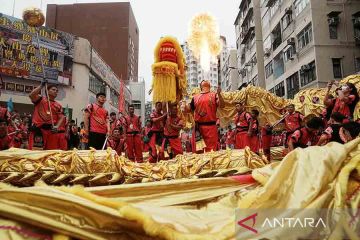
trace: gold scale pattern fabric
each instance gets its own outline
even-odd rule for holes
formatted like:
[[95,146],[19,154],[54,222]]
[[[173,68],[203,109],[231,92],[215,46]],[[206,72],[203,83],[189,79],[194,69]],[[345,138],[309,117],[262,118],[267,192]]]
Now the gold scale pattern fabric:
[[[84,188],[79,186],[71,187],[53,187],[42,184],[26,188],[18,188],[4,184],[0,185],[0,224],[12,224],[26,228],[27,224],[36,225],[31,229],[58,234],[56,240],[68,236],[81,239],[164,239],[172,240],[235,239],[235,222],[234,209],[239,208],[350,208],[357,211],[360,203],[360,139],[356,139],[344,145],[333,143],[320,147],[310,147],[306,149],[297,149],[289,154],[281,161],[253,170],[252,175],[258,182],[251,184],[242,184],[230,178],[184,179],[146,183]],[[330,214],[328,219],[330,223],[328,230],[329,239],[341,239],[341,233],[345,232],[350,239],[358,239],[358,234],[347,222],[349,216],[339,216]],[[272,230],[277,232],[279,239],[296,239],[306,237],[309,233],[307,229],[299,231],[288,231],[279,229]],[[0,231],[0,239],[24,239],[19,236],[10,236],[10,231]],[[241,237],[248,237],[246,232],[241,232]]]
[[268,162],[264,159],[253,153],[247,148],[244,150],[226,150],[201,154],[191,154],[179,155],[174,159],[166,161],[162,161],[156,164],[147,163],[135,163],[123,157],[119,157],[115,152],[110,149],[103,151],[89,150],[91,151],[81,151],[77,150],[69,151],[31,151],[23,149],[13,149],[0,152],[0,182],[3,182],[18,186],[31,186],[38,180],[42,180],[48,184],[57,185],[68,185],[81,184],[87,186],[94,186],[126,183],[147,182],[185,178],[201,178],[215,176],[219,177],[228,175],[241,174],[249,172],[253,169],[265,166]]
[[[281,113],[279,112],[289,104],[295,104],[296,110],[301,112],[306,116],[310,114],[320,115],[324,107],[323,102],[326,92],[326,88],[311,88],[302,90],[294,96],[294,99],[285,99],[277,96],[261,88],[252,86],[249,86],[239,91],[227,92],[223,92],[222,94],[225,104],[224,108],[218,109],[217,114],[220,120],[221,126],[225,127],[231,122],[232,122],[236,112],[235,107],[235,102],[243,102],[248,110],[255,109],[259,110],[260,114],[259,120],[261,125],[268,123],[273,124],[281,118]],[[344,84],[348,82],[355,84],[360,94],[360,75],[351,75],[341,80],[339,84]],[[193,125],[193,119],[191,114],[184,114],[184,119],[187,123],[188,129]],[[360,101],[355,108],[354,119],[360,118]],[[319,103],[315,104],[312,101],[313,97],[319,97]],[[304,102],[300,103],[300,96],[304,96]],[[191,93],[194,94],[199,92],[197,88]],[[334,95],[335,86],[330,92]]]

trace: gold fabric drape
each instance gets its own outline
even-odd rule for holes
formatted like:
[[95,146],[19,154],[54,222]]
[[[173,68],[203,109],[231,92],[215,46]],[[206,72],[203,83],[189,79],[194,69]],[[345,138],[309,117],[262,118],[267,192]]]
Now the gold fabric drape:
[[[61,234],[82,239],[154,239],[182,240],[215,239],[233,239],[235,235],[235,222],[234,209],[239,208],[347,208],[358,209],[360,196],[360,138],[344,145],[333,143],[320,147],[310,147],[306,149],[297,149],[286,156],[283,160],[253,171],[252,175],[259,182],[251,184],[242,184],[229,178],[186,179],[127,185],[88,188],[74,187],[53,187],[42,185],[26,188],[17,188],[2,184],[0,188],[0,216],[18,222],[30,224]],[[352,239],[358,238],[353,228],[346,224],[348,219],[331,214],[328,220],[332,223],[328,229],[331,239],[338,239],[342,230]],[[308,229],[287,231],[280,228],[274,230],[280,238],[295,239],[307,237]],[[247,237],[247,232],[239,233],[242,237]]]

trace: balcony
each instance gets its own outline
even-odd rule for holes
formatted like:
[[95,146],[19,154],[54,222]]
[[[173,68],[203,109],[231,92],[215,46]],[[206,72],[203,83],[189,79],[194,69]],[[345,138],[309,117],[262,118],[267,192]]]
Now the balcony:
[[243,30],[241,34],[240,33],[241,44],[245,44],[248,40],[250,38],[251,34],[255,34],[255,26],[252,25],[247,28],[243,28]]
[[243,27],[252,16],[253,18],[253,6],[252,2],[251,2],[248,7],[248,8],[244,14],[242,18],[242,22],[241,27]]

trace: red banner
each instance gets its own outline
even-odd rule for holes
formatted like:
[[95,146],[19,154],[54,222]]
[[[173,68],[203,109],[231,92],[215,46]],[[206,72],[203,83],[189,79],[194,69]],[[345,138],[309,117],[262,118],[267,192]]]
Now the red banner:
[[120,88],[119,95],[118,108],[119,112],[121,112],[125,114],[125,100],[124,89],[124,85],[125,85],[123,80],[121,78],[120,81]]

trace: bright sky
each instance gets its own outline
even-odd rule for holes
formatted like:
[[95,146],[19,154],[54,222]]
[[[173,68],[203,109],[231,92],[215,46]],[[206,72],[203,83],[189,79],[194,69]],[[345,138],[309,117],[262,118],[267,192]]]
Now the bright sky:
[[[153,62],[153,50],[157,42],[161,36],[170,35],[176,37],[181,44],[186,40],[188,32],[189,23],[193,16],[199,13],[206,12],[210,13],[217,19],[219,24],[220,34],[227,38],[228,47],[235,47],[235,29],[233,24],[237,15],[240,0],[130,0],[131,5],[138,25],[140,37],[139,62],[139,76],[144,78],[146,83],[146,91],[150,90],[151,80],[151,65]],[[24,8],[33,6],[42,8],[45,14],[47,4],[64,4],[79,3],[102,2],[122,2],[124,1],[104,0],[26,0],[0,0],[0,12],[5,14],[12,15],[13,11],[14,1],[15,1],[15,9],[14,13],[15,17],[21,18],[21,15]],[[152,99],[146,94],[148,100]]]

